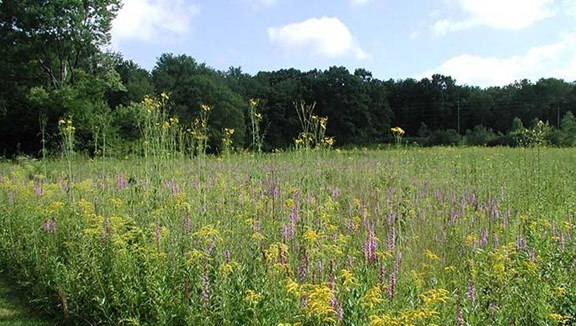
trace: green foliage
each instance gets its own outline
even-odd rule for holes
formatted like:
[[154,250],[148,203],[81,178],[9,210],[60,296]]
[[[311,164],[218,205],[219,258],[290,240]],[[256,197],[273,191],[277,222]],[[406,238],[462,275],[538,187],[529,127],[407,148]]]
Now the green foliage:
[[40,174],[36,161],[23,159],[16,163],[0,163],[0,261],[40,309],[55,316],[60,324],[227,325],[329,324],[388,325],[425,324],[561,324],[575,321],[576,283],[573,276],[576,196],[572,163],[576,155],[573,149],[542,148],[540,176],[535,180],[533,150],[503,148],[407,149],[381,151],[332,151],[320,154],[300,155],[285,153],[259,156],[234,154],[222,159],[191,160],[174,154],[151,176],[143,159],[93,161],[73,160],[74,198],[62,177],[67,169],[67,161],[47,161],[47,174]]
[[568,111],[563,117],[561,121],[560,128],[560,144],[563,146],[576,146],[576,120],[572,112]]
[[465,142],[467,145],[478,146],[485,146],[489,144],[494,142],[498,137],[491,129],[487,129],[484,125],[476,125],[472,131],[470,130],[466,130]]

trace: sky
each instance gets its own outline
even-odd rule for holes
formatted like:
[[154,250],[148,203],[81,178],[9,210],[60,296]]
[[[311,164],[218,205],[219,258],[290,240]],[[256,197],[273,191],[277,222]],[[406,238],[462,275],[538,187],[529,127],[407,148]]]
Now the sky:
[[576,0],[123,0],[123,7],[113,23],[112,34],[112,48],[148,70],[153,69],[159,56],[164,53],[185,54],[215,69],[226,71],[230,67],[241,67],[243,72],[253,75],[258,72],[294,68],[304,71],[315,69],[325,70],[332,66],[346,66],[352,73],[357,68],[364,68],[380,80],[430,77],[436,73],[452,76],[458,84],[484,87],[508,85],[520,79],[560,78],[570,82],[576,81]]

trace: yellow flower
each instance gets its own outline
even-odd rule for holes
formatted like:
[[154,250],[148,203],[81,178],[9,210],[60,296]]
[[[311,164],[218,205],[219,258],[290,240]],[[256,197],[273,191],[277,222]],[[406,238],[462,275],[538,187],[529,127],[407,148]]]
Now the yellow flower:
[[426,250],[425,253],[425,255],[428,259],[433,260],[439,260],[439,257],[431,251],[430,250]]
[[250,289],[245,291],[245,296],[244,300],[251,304],[254,309],[257,304],[258,304],[262,296],[262,295]]
[[363,305],[364,305],[372,309],[384,301],[383,298],[381,289],[379,286],[375,286],[367,291],[367,293],[363,296],[362,301]]
[[355,285],[356,285],[356,281],[354,276],[351,272],[346,269],[342,269],[340,273],[341,279],[342,277],[342,282],[344,286]]
[[290,293],[299,296],[300,294],[299,288],[299,284],[292,279],[291,278],[287,278],[285,287],[288,293]]
[[450,298],[448,295],[448,291],[444,289],[433,289],[420,294],[419,297],[421,298],[425,305],[431,305],[438,302],[442,302],[443,303],[447,302]]

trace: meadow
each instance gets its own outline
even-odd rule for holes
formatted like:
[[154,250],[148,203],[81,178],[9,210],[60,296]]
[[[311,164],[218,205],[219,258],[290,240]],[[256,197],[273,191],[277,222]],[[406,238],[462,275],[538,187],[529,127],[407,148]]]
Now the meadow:
[[146,158],[33,160],[0,163],[0,263],[27,293],[35,306],[67,324],[152,325],[501,325],[562,325],[576,322],[576,227],[576,150],[547,148],[401,148],[382,150],[308,150],[271,154],[231,154],[221,157],[173,157],[151,161]]

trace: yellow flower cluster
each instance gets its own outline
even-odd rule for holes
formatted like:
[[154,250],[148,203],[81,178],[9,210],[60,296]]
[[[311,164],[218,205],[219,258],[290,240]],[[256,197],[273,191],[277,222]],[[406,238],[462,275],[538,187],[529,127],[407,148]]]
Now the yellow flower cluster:
[[396,136],[402,136],[406,133],[405,132],[401,127],[395,127],[391,128],[392,133]]

